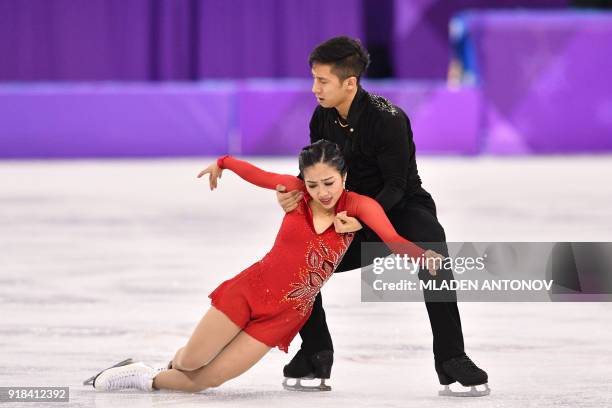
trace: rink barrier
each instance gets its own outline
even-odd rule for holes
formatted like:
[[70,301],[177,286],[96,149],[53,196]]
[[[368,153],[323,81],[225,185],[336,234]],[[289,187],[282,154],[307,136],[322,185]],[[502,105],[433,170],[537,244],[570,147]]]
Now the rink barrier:
[[[121,84],[117,83],[51,84],[28,85],[16,84],[0,86],[0,158],[85,158],[108,157],[171,157],[231,154],[258,155],[295,155],[309,140],[308,124],[316,104],[310,90],[311,82],[302,80],[261,80],[257,81],[211,81],[188,84]],[[449,89],[444,82],[396,82],[366,83],[368,90],[389,97],[407,112],[411,121],[418,153],[449,154],[476,154],[478,150],[479,112],[480,97],[476,88]]]

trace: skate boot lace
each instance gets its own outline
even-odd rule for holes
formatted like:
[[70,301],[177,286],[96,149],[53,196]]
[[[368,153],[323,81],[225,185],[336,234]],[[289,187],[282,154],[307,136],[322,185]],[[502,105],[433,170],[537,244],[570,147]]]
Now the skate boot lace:
[[480,370],[473,362],[469,357],[465,356],[461,357],[456,360],[456,365],[461,367],[462,368],[472,372],[479,372]]
[[109,388],[114,390],[121,389],[137,388],[141,390],[151,390],[151,379],[149,374],[144,372],[142,367],[135,367],[131,369],[123,371],[115,377],[110,378],[108,382]]

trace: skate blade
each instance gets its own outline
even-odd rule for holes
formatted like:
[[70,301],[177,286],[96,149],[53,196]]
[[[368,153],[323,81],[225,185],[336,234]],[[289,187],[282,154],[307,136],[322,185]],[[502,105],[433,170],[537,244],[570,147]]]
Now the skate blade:
[[477,386],[471,386],[469,391],[455,391],[451,389],[447,384],[443,390],[439,391],[438,394],[440,396],[463,397],[480,397],[490,395],[490,389],[487,383],[483,384],[484,389],[480,390],[475,387]]
[[289,391],[310,392],[317,392],[330,391],[332,390],[331,386],[325,384],[325,379],[321,379],[321,384],[313,386],[309,385],[303,385],[301,382],[302,379],[312,379],[310,378],[301,378],[293,379],[296,381],[295,384],[289,384],[289,380],[294,380],[291,378],[286,377],[283,381],[282,385],[284,389]]
[[117,363],[116,364],[101,371],[95,375],[89,378],[83,382],[83,385],[92,385],[93,387],[93,384],[96,378],[103,372],[111,368],[119,367],[134,363],[133,358],[129,358],[127,359]]

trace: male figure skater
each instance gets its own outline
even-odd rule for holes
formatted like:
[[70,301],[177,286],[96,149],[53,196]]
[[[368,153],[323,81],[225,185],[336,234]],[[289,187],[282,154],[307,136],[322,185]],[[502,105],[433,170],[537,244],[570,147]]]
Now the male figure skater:
[[[343,151],[348,168],[347,189],[374,198],[383,208],[399,234],[414,242],[434,243],[430,249],[448,257],[448,252],[444,230],[437,219],[435,204],[430,194],[422,188],[415,159],[415,148],[409,119],[401,109],[383,98],[366,92],[360,85],[360,79],[369,64],[369,54],[358,40],[343,36],[330,39],[317,46],[310,55],[309,60],[313,78],[313,91],[318,103],[310,122],[310,134],[311,144],[323,138],[337,143]],[[489,394],[487,373],[475,365],[465,353],[460,317],[456,301],[446,302],[425,302],[433,334],[433,347],[435,367],[440,382],[445,388],[441,395],[460,395],[448,389],[448,385],[457,381],[464,386],[472,386],[471,390],[461,395],[479,396]],[[333,361],[333,346],[322,304],[322,296],[318,294],[311,316],[300,332],[302,343],[301,348],[284,370],[285,388],[301,390],[314,388],[301,385],[299,378],[329,378]],[[341,272],[361,267],[361,242],[374,242],[379,240],[372,232],[362,227],[357,219],[339,213],[335,223],[338,232],[359,232],[336,271]],[[302,196],[297,192],[283,192],[283,186],[278,186],[277,198],[286,213],[296,208]],[[452,270],[441,270],[441,278],[452,279]],[[298,379],[295,386],[286,385],[289,378]],[[476,390],[473,386],[485,384],[485,391]]]

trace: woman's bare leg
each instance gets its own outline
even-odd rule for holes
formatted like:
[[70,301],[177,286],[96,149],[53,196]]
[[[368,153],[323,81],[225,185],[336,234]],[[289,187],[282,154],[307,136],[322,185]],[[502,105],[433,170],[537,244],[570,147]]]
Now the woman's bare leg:
[[191,371],[199,369],[215,358],[236,336],[242,329],[234,323],[223,313],[212,306],[198,324],[186,345],[178,350],[172,362],[172,367],[184,371]]
[[165,389],[192,392],[198,392],[208,388],[217,387],[227,381],[240,375],[257,363],[271,348],[242,331],[215,358],[202,368],[194,371],[184,371],[173,369],[160,372],[154,379],[153,387],[157,389]]

